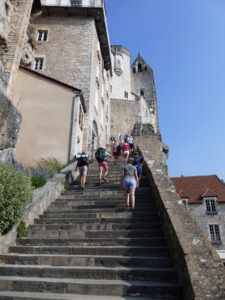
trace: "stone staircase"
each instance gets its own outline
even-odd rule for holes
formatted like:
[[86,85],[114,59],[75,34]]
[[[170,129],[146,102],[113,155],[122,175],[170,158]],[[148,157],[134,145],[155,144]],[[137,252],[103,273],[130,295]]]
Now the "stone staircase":
[[141,187],[136,190],[136,208],[133,212],[125,207],[124,193],[119,187],[121,167],[110,165],[109,182],[99,185],[97,177],[97,163],[92,163],[85,191],[79,190],[76,184],[72,185],[69,190],[63,193],[35,223],[26,233],[25,237],[17,240],[17,245],[10,248],[9,254],[0,256],[0,299],[65,299],[83,300],[108,299],[157,300],[182,299],[175,272],[172,267],[166,240],[160,227],[159,218],[151,198],[150,190],[145,184],[145,178],[142,179]]

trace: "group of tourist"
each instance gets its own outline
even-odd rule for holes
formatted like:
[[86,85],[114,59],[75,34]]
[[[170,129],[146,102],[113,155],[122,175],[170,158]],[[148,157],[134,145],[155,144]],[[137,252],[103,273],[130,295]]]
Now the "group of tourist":
[[[133,143],[133,138],[129,135],[121,137],[119,134],[119,144],[116,140],[111,138],[112,146],[113,156],[115,160],[115,165],[118,164],[121,153],[123,153],[124,161],[125,165],[122,169],[120,181],[120,186],[125,190],[126,204],[127,208],[131,207],[133,210],[135,207],[135,189],[139,186],[142,173],[142,167],[144,162],[144,158],[138,154],[138,152],[133,153],[134,144]],[[107,175],[109,170],[108,167],[107,157],[112,158],[109,152],[108,152],[103,148],[99,147],[95,153],[95,157],[98,163],[99,171],[98,178],[99,176],[99,184],[102,184],[102,180],[106,182],[108,181]],[[80,188],[84,191],[87,176],[89,171],[89,167],[90,163],[89,154],[85,152],[82,152],[75,156],[77,160],[77,165],[75,170],[79,169],[80,179]]]

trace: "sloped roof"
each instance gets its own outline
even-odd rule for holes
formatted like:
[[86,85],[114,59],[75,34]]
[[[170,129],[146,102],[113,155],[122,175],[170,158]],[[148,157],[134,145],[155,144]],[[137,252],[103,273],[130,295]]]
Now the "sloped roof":
[[223,203],[221,202],[225,203],[225,184],[215,175],[209,175],[207,176],[199,176],[179,177],[175,177],[171,178],[176,187],[176,190],[178,194],[179,194],[181,198],[189,198],[188,204],[189,203],[193,204],[198,203],[202,203],[203,199],[203,197],[217,197],[217,201]]

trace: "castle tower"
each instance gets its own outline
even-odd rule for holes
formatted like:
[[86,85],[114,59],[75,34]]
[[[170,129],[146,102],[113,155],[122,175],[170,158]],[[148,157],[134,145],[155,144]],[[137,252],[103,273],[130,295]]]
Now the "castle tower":
[[156,91],[154,80],[154,74],[152,69],[151,68],[145,61],[141,56],[139,52],[137,57],[131,67],[132,79],[132,87],[135,94],[145,99],[150,112],[154,117],[154,128],[156,129],[156,133],[159,133],[158,116],[157,102]]

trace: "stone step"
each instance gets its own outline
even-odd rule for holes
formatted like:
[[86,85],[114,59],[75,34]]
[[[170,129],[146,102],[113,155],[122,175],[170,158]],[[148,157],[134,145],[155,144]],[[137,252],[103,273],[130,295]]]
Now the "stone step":
[[[62,230],[85,231],[90,230],[112,230],[116,231],[121,230],[148,230],[150,226],[150,224],[149,223],[144,225],[139,223],[127,225],[125,224],[112,224],[114,223],[104,224],[92,223],[90,224],[80,224],[76,225],[62,224],[41,224],[31,225],[29,230],[40,231],[57,230],[55,231]],[[159,222],[154,222],[156,223],[151,223],[151,230],[155,230],[161,227]]]
[[[70,205],[72,206],[66,205],[62,207],[60,206],[50,206],[46,212],[44,213],[47,214],[51,213],[55,214],[59,214],[61,213],[65,214],[74,213],[85,213],[89,214],[90,213],[113,212],[117,213],[130,211],[130,209],[126,208],[124,204],[123,203],[123,207],[111,207],[107,207],[103,205],[101,206],[86,206],[88,205],[81,206],[83,205],[77,206],[73,206],[73,204]],[[152,212],[157,210],[154,206],[137,206],[139,207],[135,207],[135,212],[139,213],[145,211],[150,211]]]
[[[117,200],[110,203],[108,202],[109,203],[102,201],[76,201],[74,199],[70,200],[62,200],[55,202],[49,206],[48,210],[59,208],[58,209],[66,208],[73,209],[84,209],[87,211],[88,209],[92,210],[99,209],[126,209],[127,212],[127,210],[125,200]],[[153,209],[156,207],[155,206],[151,201],[145,202],[136,201],[135,210],[136,211],[139,209]]]
[[131,238],[140,237],[138,238],[151,237],[162,237],[163,235],[162,231],[158,229],[152,230],[154,229],[148,230],[116,230],[118,231],[110,230],[112,231],[108,230],[87,231],[81,230],[82,231],[66,230],[48,230],[42,231],[33,229],[32,231],[27,231],[25,236],[27,237],[34,238],[42,238],[40,237],[47,238],[93,238],[118,238],[123,237],[123,238],[127,237]]
[[27,238],[17,239],[17,244],[19,245],[42,246],[59,246],[63,245],[68,246],[91,246],[89,245],[98,246],[134,246],[165,246],[166,242],[165,238],[161,237],[153,237],[151,238],[113,238],[115,239],[109,238],[68,238],[70,239],[62,238]]
[[180,293],[179,287],[176,283],[166,282],[137,281],[119,280],[113,280],[75,279],[50,278],[28,277],[14,277],[0,276],[0,290],[5,291],[9,290],[12,291],[20,291],[35,292],[37,291],[57,293],[70,293],[92,295],[128,296],[133,296],[131,295],[139,296],[156,297],[160,298],[170,296],[178,297]]
[[[81,196],[73,197],[73,195],[69,195],[65,196],[62,196],[55,201],[54,204],[69,204],[70,202],[76,205],[84,204],[85,205],[91,203],[94,205],[95,204],[108,204],[112,205],[121,204],[125,204],[125,198],[123,194],[123,196],[115,197],[101,197],[97,198],[97,197]],[[145,198],[137,199],[136,197],[136,206],[139,205],[144,204],[149,205],[147,204],[152,204],[153,202],[151,198]]]
[[127,219],[132,218],[146,218],[157,217],[158,215],[156,211],[141,211],[141,212],[133,210],[130,211],[118,212],[106,212],[86,213],[78,212],[74,213],[74,211],[71,211],[66,213],[62,212],[61,215],[58,211],[56,212],[46,212],[44,215],[40,216],[40,219],[44,219],[57,218],[61,219],[70,218],[86,218],[84,219],[93,218],[123,218]]
[[50,254],[73,255],[94,255],[121,256],[125,256],[130,257],[128,256],[159,257],[168,257],[169,253],[168,248],[164,246],[122,246],[85,246],[87,247],[81,246],[70,246],[65,245],[61,246],[16,246],[10,247],[10,252],[16,254],[14,253],[31,254]]
[[145,267],[150,267],[167,268],[171,267],[171,260],[167,257],[153,257],[131,256],[107,256],[73,255],[58,255],[54,254],[50,255],[38,254],[9,254],[5,255],[0,255],[0,263],[9,264],[35,265],[40,265],[63,266],[94,266],[115,267],[122,266]]
[[140,224],[149,224],[160,221],[158,216],[151,216],[151,218],[147,217],[147,218],[120,218],[104,218],[100,219],[94,218],[90,218],[86,219],[82,218],[64,218],[60,219],[56,217],[57,218],[48,218],[36,219],[35,222],[37,224],[86,224],[95,223],[104,224],[108,223],[127,224],[139,223]]
[[[126,295],[126,298],[122,297],[112,296],[97,296],[93,295],[89,296],[87,295],[65,294],[42,293],[30,292],[15,292],[1,291],[0,298],[0,300],[32,300],[36,299],[49,300],[125,300],[123,299],[130,300],[159,300],[159,298],[139,297],[127,297]],[[160,298],[160,300],[182,300],[179,298],[175,297],[169,298]]]
[[90,266],[57,266],[35,265],[0,265],[0,272],[1,276],[12,276],[29,277],[52,278],[59,278],[84,279],[95,279],[118,280],[135,280],[169,282],[176,282],[176,275],[174,270],[170,268],[163,268],[141,267],[130,267],[120,266],[116,267]]

